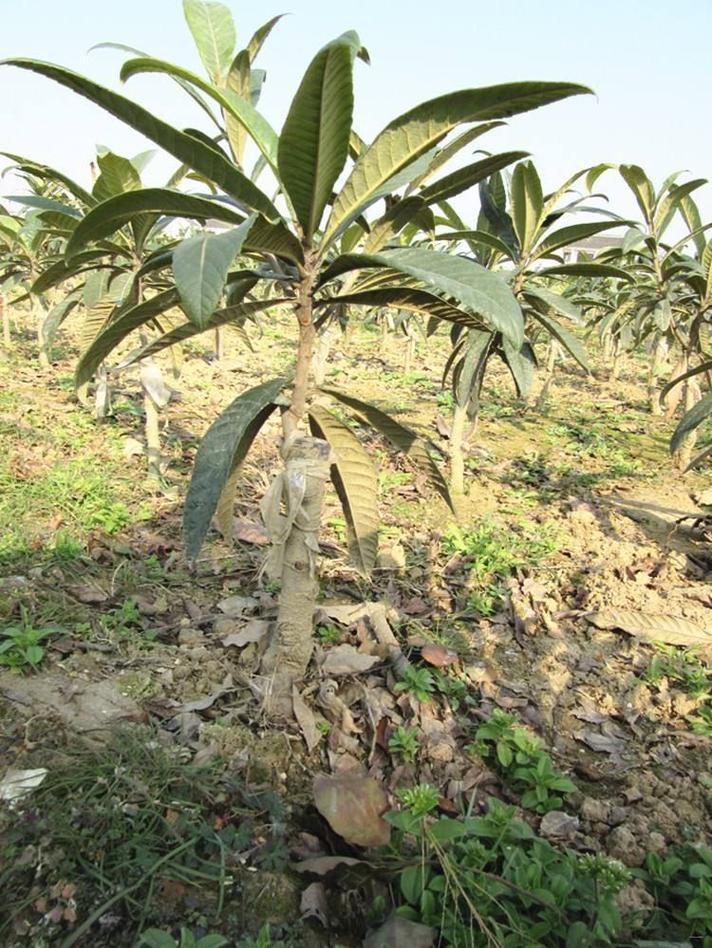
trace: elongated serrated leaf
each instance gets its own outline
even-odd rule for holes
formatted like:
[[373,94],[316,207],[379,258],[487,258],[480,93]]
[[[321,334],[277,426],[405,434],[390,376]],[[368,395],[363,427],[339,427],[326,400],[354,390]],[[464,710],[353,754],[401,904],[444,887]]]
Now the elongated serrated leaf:
[[365,575],[369,574],[376,562],[379,523],[378,510],[378,486],[376,474],[372,461],[356,435],[333,414],[320,406],[314,404],[309,410],[310,426],[314,435],[327,441],[331,445],[334,462],[331,469],[331,478],[342,505],[347,525],[350,557],[358,569]]
[[195,86],[219,104],[231,123],[236,123],[254,142],[271,167],[276,168],[278,136],[263,116],[254,108],[249,99],[249,65],[247,69],[248,86],[243,95],[238,92],[239,87],[236,79],[224,89],[216,88],[188,70],[169,62],[149,57],[143,57],[130,60],[123,65],[120,76],[124,81],[134,75],[148,73],[161,73],[169,75],[185,83]]
[[505,122],[496,122],[485,123],[469,128],[455,137],[443,147],[438,150],[422,174],[413,180],[406,190],[406,194],[412,193],[416,188],[423,187],[442,166],[446,164],[461,150],[477,138],[496,128],[503,126]]
[[461,193],[488,177],[495,172],[527,156],[528,152],[514,151],[487,157],[450,173],[417,193],[420,198],[428,203],[437,203],[443,200],[447,200]]
[[586,87],[564,83],[531,83],[507,84],[455,92],[424,102],[395,119],[381,131],[374,141],[361,155],[335,202],[325,228],[324,245],[335,235],[342,223],[370,201],[373,194],[398,172],[443,140],[446,135],[459,124],[503,118],[572,96],[591,92]]
[[251,218],[239,226],[223,233],[204,232],[179,243],[173,254],[173,270],[176,287],[180,295],[182,305],[189,319],[199,327],[203,327],[215,310],[225,287],[229,270],[236,256],[240,252],[246,235],[252,224]]
[[435,294],[457,302],[458,306],[477,316],[508,337],[514,345],[520,345],[523,338],[523,320],[520,308],[508,284],[498,275],[467,259],[424,248],[405,248],[384,251],[375,255],[343,255],[333,263],[322,277],[322,283],[350,270],[373,267],[389,267],[425,283]]
[[453,373],[453,393],[456,404],[462,406],[478,402],[484,378],[485,371],[495,334],[486,331],[470,330],[466,335],[461,357]]
[[537,271],[537,276],[579,276],[599,278],[613,278],[635,283],[635,277],[624,269],[607,264],[592,262],[575,263],[551,266]]
[[419,468],[425,472],[431,485],[443,498],[453,511],[454,509],[446,481],[437,466],[428,453],[426,443],[414,432],[377,407],[335,389],[323,388],[322,390],[331,397],[350,408],[363,417],[373,427],[380,432],[399,450],[403,451]]
[[701,649],[709,655],[712,648],[712,630],[705,630],[693,622],[676,616],[656,613],[648,613],[619,609],[606,609],[586,615],[587,621],[601,629],[618,629],[651,643],[660,642],[681,647]]
[[502,353],[504,361],[513,379],[519,398],[526,398],[531,390],[535,377],[537,366],[536,355],[529,341],[525,339],[520,349],[516,349],[505,339],[502,344]]
[[628,223],[624,221],[619,222],[603,221],[598,221],[567,226],[544,236],[537,245],[532,255],[532,260],[548,255],[559,249],[569,246],[585,238]]
[[231,475],[243,460],[257,433],[275,408],[274,401],[285,384],[285,379],[274,379],[243,392],[233,401],[210,427],[201,441],[196,456],[190,484],[185,502],[183,524],[186,543],[186,555],[189,561],[194,561],[200,551],[222,493]]
[[691,368],[682,374],[674,378],[663,387],[660,393],[660,397],[664,398],[670,391],[681,383],[698,374],[712,372],[712,360],[707,360]]
[[404,287],[382,287],[384,288],[349,293],[329,298],[329,302],[347,303],[362,306],[385,306],[426,315],[433,318],[465,326],[482,326],[481,320],[434,295],[421,290]]
[[524,286],[523,295],[530,303],[534,302],[535,308],[541,309],[538,303],[543,303],[545,307],[569,319],[577,325],[584,325],[584,320],[580,310],[574,302],[566,297],[539,286],[534,286],[528,283]]
[[542,218],[544,203],[541,181],[534,165],[531,161],[524,161],[517,165],[512,175],[510,195],[513,222],[522,254],[528,253],[539,231]]
[[229,7],[213,0],[183,0],[184,15],[196,45],[199,54],[208,74],[215,83],[220,85],[232,60],[236,42],[235,27]]
[[548,331],[550,335],[557,339],[561,344],[586,371],[590,373],[590,367],[585,349],[577,338],[549,315],[535,309],[532,312],[533,317]]
[[68,217],[76,219],[81,217],[81,211],[76,208],[61,201],[40,195],[29,194],[25,195],[7,195],[6,200],[39,210],[53,211]]
[[209,180],[249,208],[263,214],[270,221],[279,220],[279,213],[272,202],[235,166],[217,149],[209,147],[194,136],[179,131],[130,100],[68,69],[36,60],[16,58],[0,62],[44,75],[90,100],[160,146],[180,161]]
[[712,415],[712,393],[705,396],[696,403],[681,419],[672,435],[670,443],[670,452],[673,453],[678,449],[686,436],[695,429],[704,421]]
[[152,357],[169,347],[207,331],[212,330],[239,320],[245,320],[257,313],[266,309],[291,302],[288,298],[252,301],[228,306],[215,312],[208,320],[204,326],[198,326],[191,322],[181,324],[132,355],[122,363],[122,367],[130,365],[144,358]]
[[643,170],[640,166],[621,164],[619,168],[619,172],[634,195],[646,221],[652,224],[655,195],[652,184]]
[[100,333],[79,360],[75,373],[75,385],[79,387],[90,380],[98,367],[114,349],[133,331],[178,304],[179,296],[175,290],[170,289],[130,308]]
[[80,298],[78,293],[73,293],[53,306],[43,321],[41,328],[41,335],[44,346],[49,348],[53,345],[57,330],[71,312],[80,302]]
[[496,236],[485,231],[477,230],[455,230],[457,231],[445,232],[436,234],[435,240],[458,241],[462,240],[468,243],[468,245],[477,244],[481,244],[502,254],[510,260],[512,257],[512,248],[508,246],[505,242]]
[[280,176],[307,240],[317,230],[325,207],[347,159],[353,109],[353,62],[361,44],[357,34],[350,32],[327,44],[312,60],[293,99],[279,139],[278,162]]

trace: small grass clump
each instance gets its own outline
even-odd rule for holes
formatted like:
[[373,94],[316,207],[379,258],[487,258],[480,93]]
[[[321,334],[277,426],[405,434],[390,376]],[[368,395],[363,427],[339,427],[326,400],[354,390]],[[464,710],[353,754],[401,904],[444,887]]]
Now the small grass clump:
[[454,525],[442,536],[441,550],[450,556],[458,554],[465,560],[468,576],[466,585],[468,592],[466,606],[467,611],[486,616],[492,614],[504,591],[504,583],[520,570],[533,568],[539,565],[559,547],[555,531],[548,525],[522,520],[511,529],[506,529],[485,518],[470,530]]

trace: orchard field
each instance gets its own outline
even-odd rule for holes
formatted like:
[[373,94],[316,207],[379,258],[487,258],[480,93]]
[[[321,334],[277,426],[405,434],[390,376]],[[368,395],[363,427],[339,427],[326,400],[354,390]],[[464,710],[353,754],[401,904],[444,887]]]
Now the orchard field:
[[[8,61],[82,94],[176,159],[176,171],[162,187],[151,183],[150,157],[97,153],[88,189],[36,156],[4,152],[23,191],[0,200],[0,447],[0,944],[10,946],[457,946],[712,946],[712,464],[711,385],[712,242],[695,197],[708,183],[687,173],[653,184],[641,166],[597,164],[550,183],[525,151],[480,152],[497,123],[590,91],[569,83],[521,82],[461,91],[422,103],[391,122],[369,146],[359,138],[351,75],[368,54],[351,32],[315,53],[278,134],[259,110],[262,49],[278,17],[238,50],[230,12],[220,4],[185,0],[184,10],[204,74],[129,50],[121,73],[129,88],[120,94],[62,67],[27,59]],[[177,81],[207,115],[204,131],[168,125],[130,100],[132,75],[157,73]],[[628,186],[639,212],[633,220],[604,200],[607,180]]]

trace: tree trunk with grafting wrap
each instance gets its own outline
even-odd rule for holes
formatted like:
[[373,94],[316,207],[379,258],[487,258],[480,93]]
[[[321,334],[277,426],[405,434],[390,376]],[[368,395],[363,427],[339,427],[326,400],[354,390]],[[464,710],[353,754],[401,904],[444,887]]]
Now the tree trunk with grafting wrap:
[[[693,452],[697,442],[698,434],[697,429],[692,429],[683,439],[674,456],[676,467],[681,471],[685,471],[692,459]],[[685,414],[695,406],[702,396],[702,391],[695,378],[686,380],[685,385],[684,414]]]
[[549,345],[544,380],[542,387],[537,398],[536,409],[542,412],[545,408],[549,397],[554,376],[556,363],[559,351],[559,346],[555,339],[551,339]]
[[321,521],[325,483],[329,473],[330,446],[324,441],[299,432],[299,426],[305,418],[315,339],[312,298],[314,275],[308,253],[307,262],[298,288],[295,312],[299,329],[299,339],[291,403],[282,416],[284,472],[283,481],[287,493],[293,485],[298,487],[302,502],[288,534],[284,539],[278,615],[269,645],[262,659],[261,672],[270,679],[265,702],[267,713],[273,717],[292,716],[292,684],[304,675],[313,651],[313,618],[318,592],[318,534]]

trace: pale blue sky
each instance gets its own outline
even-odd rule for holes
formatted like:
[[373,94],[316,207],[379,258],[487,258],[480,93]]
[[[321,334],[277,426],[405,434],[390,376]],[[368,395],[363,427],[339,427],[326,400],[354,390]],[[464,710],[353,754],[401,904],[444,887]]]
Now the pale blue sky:
[[[481,144],[490,150],[522,148],[532,151],[547,188],[554,186],[574,170],[601,161],[641,163],[657,183],[672,170],[689,169],[695,176],[712,177],[708,89],[711,76],[712,0],[511,0],[507,3],[478,0],[446,0],[425,4],[403,0],[361,0],[350,5],[332,0],[275,0],[274,4],[229,3],[238,25],[239,38],[245,42],[256,26],[287,7],[292,13],[277,26],[258,63],[269,71],[260,109],[278,129],[308,60],[323,43],[347,29],[356,29],[371,53],[372,66],[357,63],[356,129],[368,140],[390,119],[418,101],[456,89],[522,79],[566,80],[590,85],[597,95],[572,99],[511,120],[509,127],[488,135]],[[110,51],[87,52],[90,46],[107,39],[141,47],[149,53],[200,69],[178,0],[60,0],[0,0],[0,57],[22,55],[59,62],[116,88],[121,55]],[[86,183],[89,177],[88,163],[98,142],[128,156],[146,147],[145,141],[94,106],[48,80],[3,66],[0,70],[0,150],[17,152],[48,162]],[[124,91],[162,116],[183,126],[198,123],[197,113],[165,77],[139,77],[130,81]],[[601,183],[625,214],[634,212],[611,173]],[[173,163],[155,162],[148,176],[158,183]],[[703,209],[712,217],[712,185],[699,194]],[[0,195],[17,190],[7,178],[0,182]]]

